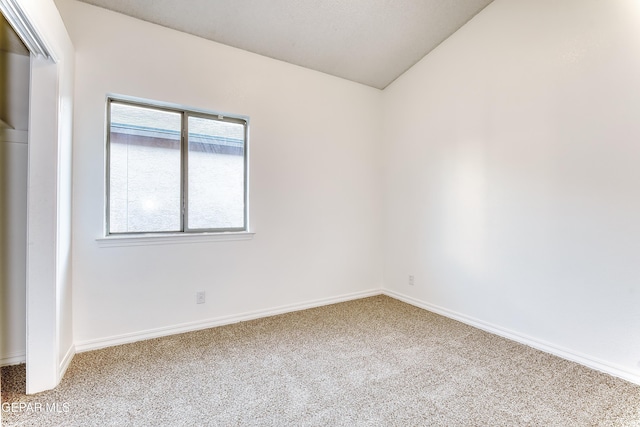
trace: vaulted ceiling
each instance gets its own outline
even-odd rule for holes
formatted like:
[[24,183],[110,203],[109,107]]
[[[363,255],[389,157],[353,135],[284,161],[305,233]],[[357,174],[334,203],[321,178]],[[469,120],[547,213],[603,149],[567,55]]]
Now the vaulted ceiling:
[[393,81],[489,4],[491,0],[226,0],[80,0],[85,2],[164,26],[252,52],[382,89]]

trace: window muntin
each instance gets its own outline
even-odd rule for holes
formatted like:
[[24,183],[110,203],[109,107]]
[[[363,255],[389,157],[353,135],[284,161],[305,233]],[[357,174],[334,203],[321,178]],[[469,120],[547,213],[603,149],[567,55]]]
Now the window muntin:
[[247,231],[247,121],[243,118],[204,113],[188,110],[108,98],[107,162],[107,234]]

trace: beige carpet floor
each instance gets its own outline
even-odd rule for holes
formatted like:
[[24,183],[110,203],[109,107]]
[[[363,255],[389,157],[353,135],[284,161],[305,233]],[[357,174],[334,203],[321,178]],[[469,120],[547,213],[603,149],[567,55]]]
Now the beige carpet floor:
[[[379,296],[267,318],[77,354],[58,389],[30,396],[24,395],[24,365],[2,368],[2,400],[4,409],[11,403],[31,404],[32,411],[3,412],[3,426],[562,426],[640,426],[640,387],[386,297]],[[58,412],[34,411],[35,404],[57,408]]]

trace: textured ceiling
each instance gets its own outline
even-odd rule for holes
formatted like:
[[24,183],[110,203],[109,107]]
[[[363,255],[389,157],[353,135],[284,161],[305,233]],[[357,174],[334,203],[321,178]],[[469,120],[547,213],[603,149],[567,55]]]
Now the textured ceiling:
[[6,20],[2,14],[0,14],[0,51],[15,53],[28,56],[29,52],[23,43],[10,25]]
[[384,88],[489,4],[492,0],[227,0],[81,0],[88,3],[228,45],[375,87]]

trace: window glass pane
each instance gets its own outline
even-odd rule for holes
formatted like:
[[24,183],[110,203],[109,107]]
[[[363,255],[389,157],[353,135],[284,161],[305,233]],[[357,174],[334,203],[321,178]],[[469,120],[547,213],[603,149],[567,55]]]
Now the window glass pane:
[[112,102],[110,113],[110,141],[109,223],[110,233],[176,231],[181,231],[181,165],[180,144],[181,114],[177,113]]
[[245,228],[244,207],[245,198],[244,171],[245,130],[242,124],[189,116],[188,121],[188,213],[187,225],[191,229],[241,229]]

